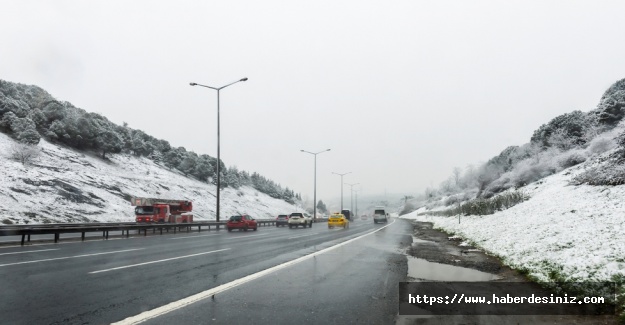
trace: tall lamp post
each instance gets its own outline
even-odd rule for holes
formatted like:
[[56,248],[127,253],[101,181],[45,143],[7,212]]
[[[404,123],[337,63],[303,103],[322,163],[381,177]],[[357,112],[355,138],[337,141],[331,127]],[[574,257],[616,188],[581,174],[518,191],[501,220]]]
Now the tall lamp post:
[[316,207],[317,203],[316,196],[316,158],[318,154],[329,151],[332,149],[328,149],[318,152],[315,153],[304,150],[300,150],[301,152],[308,153],[314,155],[314,203],[313,201],[314,211],[313,218],[316,222]]
[[354,213],[356,217],[357,215],[358,199],[358,195],[357,197],[358,192],[362,190],[362,188],[361,188],[357,190],[354,190],[355,194],[355,211]]
[[213,87],[192,82],[189,84],[192,86],[199,86],[212,89],[217,91],[217,184],[216,207],[216,221],[219,222],[220,220],[220,161],[221,163],[220,156],[220,90],[236,83],[246,81],[249,79],[247,78],[242,78],[242,79],[235,81],[220,87]]
[[361,183],[356,183],[352,184],[348,183],[345,183],[345,184],[350,186],[350,209],[354,214],[353,205],[353,186],[360,184]]
[[341,212],[343,209],[343,176],[351,173],[352,172],[342,173],[344,174],[332,172],[334,174],[341,176]]

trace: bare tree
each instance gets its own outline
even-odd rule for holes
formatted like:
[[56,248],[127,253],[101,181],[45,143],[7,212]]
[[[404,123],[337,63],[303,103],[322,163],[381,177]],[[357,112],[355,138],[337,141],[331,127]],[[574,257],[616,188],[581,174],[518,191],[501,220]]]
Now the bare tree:
[[454,167],[453,172],[453,178],[456,187],[460,188],[460,183],[461,173],[462,173],[460,168],[458,167]]
[[9,150],[11,160],[12,159],[21,162],[24,166],[32,163],[39,157],[40,153],[40,149],[35,145],[30,145],[22,143],[15,143]]

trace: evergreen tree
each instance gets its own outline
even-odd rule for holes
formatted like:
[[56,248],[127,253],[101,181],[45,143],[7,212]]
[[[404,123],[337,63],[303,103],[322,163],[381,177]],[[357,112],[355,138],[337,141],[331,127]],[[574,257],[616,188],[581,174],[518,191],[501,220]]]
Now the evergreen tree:
[[317,204],[317,210],[321,212],[322,213],[326,214],[328,212],[327,209],[326,205],[321,201],[323,200],[319,200]]
[[9,111],[10,112],[5,113],[0,120],[0,128],[8,132],[12,132],[12,128],[11,127],[14,121],[18,119],[18,117],[13,112]]
[[213,177],[214,175],[212,167],[210,163],[210,159],[211,158],[206,155],[201,155],[197,161],[193,175],[200,180],[206,182],[208,182],[209,178]]
[[113,130],[108,129],[106,130],[102,130],[96,138],[96,148],[100,150],[102,154],[102,158],[106,160],[106,153],[120,153],[123,147],[123,142],[121,136]]
[[195,170],[197,163],[198,158],[196,154],[193,152],[187,152],[185,156],[181,162],[178,168],[181,171],[186,175],[192,174]]

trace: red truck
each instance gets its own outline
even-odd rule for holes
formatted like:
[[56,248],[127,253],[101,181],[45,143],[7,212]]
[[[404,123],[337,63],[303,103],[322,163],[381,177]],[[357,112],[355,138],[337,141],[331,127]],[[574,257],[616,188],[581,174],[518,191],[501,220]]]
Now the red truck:
[[131,197],[131,205],[136,206],[135,210],[136,220],[137,223],[148,222],[175,223],[193,223],[193,216],[190,212],[192,211],[192,202],[187,200],[178,200],[135,197]]

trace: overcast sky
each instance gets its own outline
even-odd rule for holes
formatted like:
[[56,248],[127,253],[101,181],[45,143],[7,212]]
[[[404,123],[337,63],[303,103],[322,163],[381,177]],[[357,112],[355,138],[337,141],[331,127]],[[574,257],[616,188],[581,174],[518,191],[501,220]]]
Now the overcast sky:
[[272,1],[53,1],[3,0],[0,12],[0,79],[42,87],[59,100],[66,100],[85,110],[102,114],[115,123],[127,122],[129,126],[201,154],[217,155],[216,91],[188,85],[190,81],[217,87],[247,76],[249,80],[221,90],[221,158],[227,165],[258,173],[313,199],[313,156],[299,151],[332,150],[317,156],[317,199],[329,200],[340,195],[340,177],[331,173],[353,172],[343,178],[346,183],[361,183],[363,195],[383,193],[416,194],[449,178],[453,168],[484,162],[508,146],[526,143],[536,128],[558,115],[575,110],[587,111],[595,107],[604,91],[614,82],[625,77],[624,1],[465,1],[363,1]]

